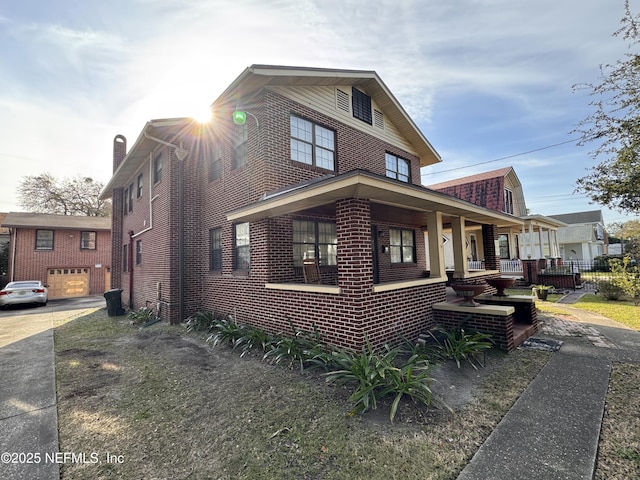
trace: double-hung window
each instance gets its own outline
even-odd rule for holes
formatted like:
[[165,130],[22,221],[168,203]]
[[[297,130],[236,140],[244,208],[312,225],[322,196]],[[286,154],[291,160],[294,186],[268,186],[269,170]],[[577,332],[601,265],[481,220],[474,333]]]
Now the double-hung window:
[[141,174],[139,174],[137,178],[137,183],[136,196],[137,198],[141,198],[142,197],[143,189],[143,175]]
[[505,188],[504,191],[504,203],[503,212],[506,213],[510,214],[514,214],[513,196],[513,192],[510,190]]
[[291,159],[300,162],[329,170],[335,170],[335,132],[307,120],[292,115],[290,118],[290,133]]
[[248,132],[246,123],[245,124],[235,126],[236,129],[233,144],[233,168],[237,168],[247,163],[248,155]]
[[84,250],[96,250],[96,241],[97,233],[92,231],[81,231],[81,243],[80,248]]
[[142,241],[137,239],[136,244],[136,265],[141,265],[142,261]]
[[332,265],[337,265],[337,242],[336,227],[335,223],[329,222],[311,221],[293,220],[293,232],[294,266],[302,266],[304,259],[312,258],[318,260],[319,265],[325,266]]
[[386,172],[386,176],[390,178],[396,179],[405,182],[409,182],[410,178],[410,173],[409,162],[406,160],[389,153],[385,153]]
[[36,230],[36,241],[35,250],[53,250],[54,240],[54,230]]
[[211,182],[220,179],[222,176],[222,150],[220,145],[214,144],[212,147],[210,160],[209,161],[209,165],[208,180]]
[[154,185],[162,180],[162,173],[163,165],[162,156],[160,153],[154,160],[154,172],[153,179]]
[[222,271],[222,228],[214,228],[209,231],[210,265],[210,271]]
[[404,229],[390,228],[390,249],[391,263],[416,263],[415,235],[414,230],[408,229]]
[[250,266],[250,231],[249,222],[234,224],[234,268],[238,270],[249,270]]

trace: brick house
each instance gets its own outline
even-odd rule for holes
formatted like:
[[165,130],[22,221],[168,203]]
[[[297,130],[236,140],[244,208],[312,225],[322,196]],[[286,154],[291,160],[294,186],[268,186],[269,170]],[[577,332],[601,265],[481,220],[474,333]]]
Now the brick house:
[[109,288],[110,280],[111,250],[111,219],[99,217],[73,216],[33,213],[10,212],[5,217],[1,226],[9,230],[10,245],[8,281],[31,280],[40,280],[49,286],[49,298],[58,298],[101,295]]
[[[454,260],[453,278],[472,283],[500,275],[496,244],[498,228],[523,226],[522,219],[426,188],[420,185],[420,169],[441,162],[438,154],[375,72],[253,65],[245,70],[212,105],[214,120],[202,125],[191,119],[149,120],[129,151],[124,136],[114,137],[113,176],[100,196],[113,199],[112,286],[123,289],[123,302],[133,309],[152,305],[163,319],[176,324],[198,310],[231,313],[239,320],[271,332],[288,331],[290,321],[298,328],[310,330],[315,326],[329,343],[357,348],[368,338],[374,345],[397,340],[399,334],[411,339],[434,324],[433,304],[446,300],[446,278],[442,230],[451,229]],[[465,258],[465,229],[477,227],[485,270],[470,272]],[[304,273],[311,267],[321,276],[320,283],[310,283]]]
[[[505,226],[498,228],[498,253],[500,260],[500,270],[506,276],[528,279],[527,267],[523,268],[522,260],[533,261],[536,265],[556,262],[560,255],[557,231],[565,225],[560,219],[539,215],[528,215],[522,185],[512,166],[427,186],[430,188],[490,209],[520,218],[523,222],[520,228],[513,226]],[[482,268],[481,264],[483,260],[479,257],[477,248],[478,226],[467,228],[466,235],[467,248],[466,253],[471,268]],[[445,262],[447,266],[453,263],[450,249],[445,244]],[[445,230],[445,237],[451,233]]]

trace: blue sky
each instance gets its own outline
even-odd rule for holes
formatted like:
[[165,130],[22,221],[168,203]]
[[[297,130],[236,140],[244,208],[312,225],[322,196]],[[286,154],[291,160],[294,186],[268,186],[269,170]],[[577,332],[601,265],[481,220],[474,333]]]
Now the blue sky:
[[[597,81],[600,65],[623,59],[627,43],[611,34],[620,27],[624,0],[529,0],[329,0],[56,0],[0,0],[0,161],[4,167],[0,183],[0,211],[18,211],[17,188],[23,176],[49,172],[59,177],[88,176],[106,183],[111,175],[112,139],[123,133],[131,145],[148,119],[196,115],[207,106],[250,64],[264,64],[376,70],[443,158],[443,163],[422,170],[424,185],[512,165],[523,185],[529,211],[549,215],[602,208],[606,223],[628,219],[626,215],[591,204],[583,195],[573,193],[576,179],[597,163],[589,155],[590,147],[577,147],[570,132],[590,111],[587,92],[572,92],[572,84]],[[495,162],[489,161],[534,150],[538,151]],[[631,1],[635,13],[639,1]]]

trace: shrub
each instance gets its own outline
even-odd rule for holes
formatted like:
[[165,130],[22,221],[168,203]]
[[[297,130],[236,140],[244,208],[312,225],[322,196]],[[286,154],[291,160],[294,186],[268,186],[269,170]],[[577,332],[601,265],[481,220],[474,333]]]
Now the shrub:
[[635,306],[640,305],[640,267],[634,264],[629,257],[625,257],[622,261],[611,261],[611,268],[612,274],[616,275],[612,281],[614,283],[633,301]]
[[141,307],[137,310],[130,311],[129,316],[133,321],[134,325],[140,325],[149,322],[158,318],[155,314],[152,308],[144,306],[146,307]]
[[202,331],[206,330],[210,331],[217,321],[218,316],[212,312],[197,312],[188,318],[185,323],[187,331]]
[[334,354],[336,364],[340,369],[326,373],[326,381],[331,382],[344,383],[353,382],[357,384],[356,388],[348,399],[355,404],[349,415],[376,409],[379,400],[390,395],[394,396],[390,411],[390,421],[394,420],[402,397],[406,395],[412,399],[425,405],[429,405],[431,401],[430,376],[430,368],[429,363],[418,355],[413,355],[405,362],[399,366],[395,365],[398,356],[404,351],[400,348],[391,349],[386,344],[380,354],[375,353],[368,340],[359,355],[347,351]]
[[623,297],[624,293],[623,289],[616,283],[612,281],[604,280],[598,282],[597,286],[598,290],[598,293],[602,294],[605,299],[613,301],[616,301]]
[[235,319],[231,316],[225,316],[227,317],[217,318],[211,326],[210,331],[214,332],[207,338],[206,342],[211,342],[214,347],[220,344],[226,344],[232,347],[235,345],[237,340],[245,334],[245,329],[236,323]]
[[463,327],[459,327],[449,330],[438,327],[435,331],[429,332],[436,342],[441,353],[444,358],[454,359],[459,369],[461,365],[461,361],[466,360],[473,368],[477,368],[475,358],[478,354],[492,348],[491,334],[476,332],[467,332]]
[[292,331],[292,335],[282,335],[270,343],[262,360],[268,360],[274,364],[281,364],[287,362],[289,367],[292,367],[294,363],[298,363],[301,371],[304,370],[305,366],[313,368],[322,368],[328,370],[332,361],[331,352],[323,342],[319,333],[315,327],[313,332],[296,329],[292,322],[289,322]]

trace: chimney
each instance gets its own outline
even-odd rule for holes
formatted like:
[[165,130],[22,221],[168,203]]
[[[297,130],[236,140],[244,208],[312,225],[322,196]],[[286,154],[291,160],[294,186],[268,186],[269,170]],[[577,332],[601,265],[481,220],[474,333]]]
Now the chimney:
[[118,135],[114,138],[113,157],[113,172],[115,172],[122,161],[125,157],[127,152],[126,151],[126,138],[122,135]]

